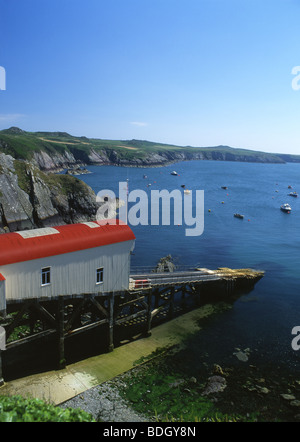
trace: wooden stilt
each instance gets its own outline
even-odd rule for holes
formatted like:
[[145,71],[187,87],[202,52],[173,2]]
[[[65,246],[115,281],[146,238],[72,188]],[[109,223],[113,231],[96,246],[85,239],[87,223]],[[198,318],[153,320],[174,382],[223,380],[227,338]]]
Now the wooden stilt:
[[109,309],[108,328],[108,350],[109,352],[113,351],[114,347],[114,340],[113,342],[114,334],[114,295],[112,292],[109,296]]
[[170,294],[170,298],[169,313],[169,317],[170,319],[173,318],[174,312],[174,300],[175,288],[173,287],[171,287]]
[[2,370],[2,351],[0,348],[0,385],[1,387],[4,383],[3,375]]
[[34,332],[34,328],[36,319],[35,314],[33,310],[34,309],[29,308],[29,322],[30,334],[33,334]]
[[64,342],[64,300],[62,296],[61,295],[58,299],[57,306],[57,330],[58,340],[57,338],[58,346],[58,369],[62,369],[66,367],[65,353]]
[[185,295],[186,297],[186,287],[187,286],[183,285],[181,291],[182,292],[181,299],[182,307],[185,308],[186,304]]
[[159,290],[160,289],[155,289],[154,292],[154,308],[158,308],[159,304],[160,295]]
[[152,312],[151,308],[152,300],[152,291],[151,288],[148,292],[147,297],[147,311],[146,328],[145,335],[147,336],[151,336],[151,330]]

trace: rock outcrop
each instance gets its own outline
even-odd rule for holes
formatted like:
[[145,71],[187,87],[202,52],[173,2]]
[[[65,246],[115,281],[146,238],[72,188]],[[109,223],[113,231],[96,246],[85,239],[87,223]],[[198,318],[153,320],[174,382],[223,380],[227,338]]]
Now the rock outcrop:
[[46,174],[42,172],[35,166],[31,163],[26,161],[16,160],[11,156],[0,153],[0,232],[14,231],[61,224],[87,221],[96,219],[96,215],[99,205],[96,201],[96,196],[92,189],[83,182],[69,175],[64,175]]

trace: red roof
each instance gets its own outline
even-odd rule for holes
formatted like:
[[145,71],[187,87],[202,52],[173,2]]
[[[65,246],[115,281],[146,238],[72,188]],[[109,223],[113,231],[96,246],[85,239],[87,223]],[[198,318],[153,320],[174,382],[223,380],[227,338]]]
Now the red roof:
[[4,276],[0,273],[0,281],[5,281],[6,280]]
[[114,223],[105,221],[64,225],[41,229],[27,230],[19,232],[0,234],[0,266],[2,266],[14,263],[74,252],[82,250],[127,241],[134,240],[135,236],[129,226],[114,219]]

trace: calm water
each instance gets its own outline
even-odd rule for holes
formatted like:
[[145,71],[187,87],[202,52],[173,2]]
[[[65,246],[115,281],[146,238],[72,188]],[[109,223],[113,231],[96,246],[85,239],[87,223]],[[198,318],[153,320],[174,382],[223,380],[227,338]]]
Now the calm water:
[[[291,346],[292,336],[291,331],[294,326],[300,326],[300,197],[294,198],[287,195],[292,190],[300,190],[300,164],[286,164],[282,165],[223,162],[194,161],[180,163],[162,168],[121,168],[109,166],[89,167],[92,173],[81,178],[97,192],[103,189],[110,189],[118,195],[119,181],[129,180],[129,190],[143,189],[150,195],[151,189],[180,189],[182,184],[192,191],[197,189],[204,190],[205,200],[205,210],[204,233],[197,237],[185,237],[185,226],[140,226],[132,227],[136,236],[136,245],[131,267],[154,266],[161,257],[171,254],[178,264],[205,267],[214,269],[221,266],[236,268],[250,267],[267,271],[265,277],[257,284],[252,292],[238,299],[230,309],[208,323],[205,330],[191,342],[191,352],[196,363],[199,354],[205,347],[214,361],[221,364],[229,361],[236,347],[243,349],[251,348],[250,362],[264,364],[283,365],[290,369],[300,369],[300,353],[293,350]],[[280,211],[280,205],[286,202],[292,206],[292,214],[286,214]],[[243,213],[246,217],[242,220],[233,217],[234,212]],[[173,176],[169,173],[175,169],[180,176]],[[226,191],[221,186],[229,186]],[[288,184],[294,188],[288,190]]]

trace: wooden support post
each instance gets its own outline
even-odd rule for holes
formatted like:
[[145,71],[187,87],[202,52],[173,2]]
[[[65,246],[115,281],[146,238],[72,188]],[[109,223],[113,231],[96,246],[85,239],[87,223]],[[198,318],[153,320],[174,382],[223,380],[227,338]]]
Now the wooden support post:
[[172,319],[174,314],[174,300],[175,288],[173,287],[171,287],[170,296],[169,314],[169,319]]
[[62,369],[66,367],[65,353],[64,342],[64,299],[61,295],[58,299],[57,306],[57,333],[58,337],[57,341],[58,349],[58,369]]
[[114,340],[113,342],[114,336],[114,295],[112,292],[109,296],[109,309],[108,328],[108,350],[109,352],[113,351],[114,347]]
[[4,383],[2,368],[2,351],[0,348],[0,385],[1,387]]
[[33,334],[34,333],[35,321],[36,319],[35,314],[32,308],[29,308],[28,312],[29,314],[29,320],[30,334]]
[[182,307],[185,308],[186,304],[185,296],[186,294],[186,287],[184,284],[182,287],[182,293],[181,297]]
[[148,336],[151,336],[151,329],[152,313],[151,309],[152,299],[152,292],[151,288],[148,292],[147,297],[147,310],[146,329],[145,334],[148,338]]
[[158,308],[159,304],[160,295],[159,293],[159,289],[155,289],[154,294],[154,308]]

